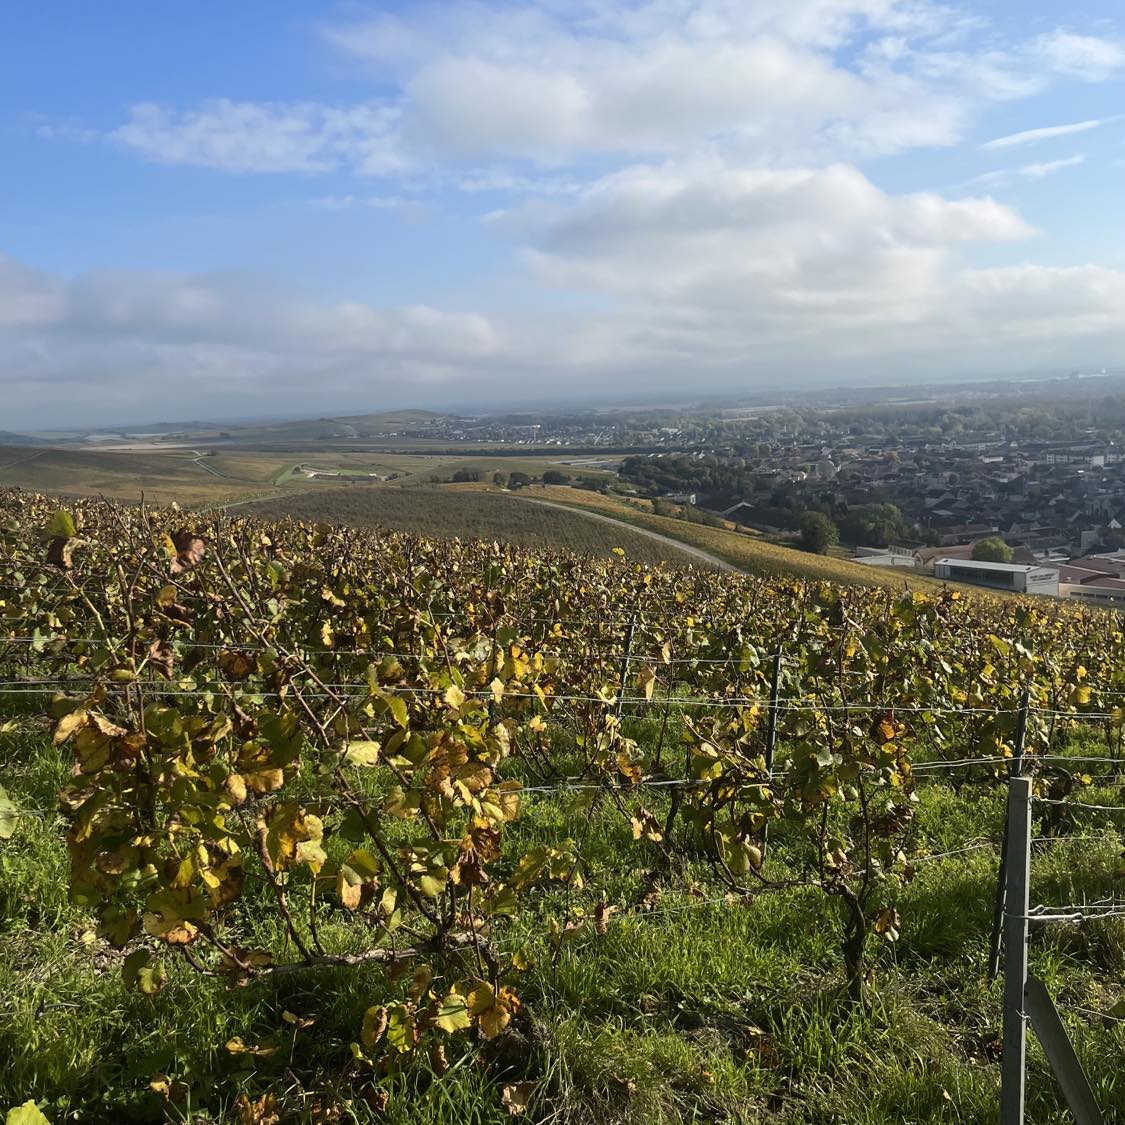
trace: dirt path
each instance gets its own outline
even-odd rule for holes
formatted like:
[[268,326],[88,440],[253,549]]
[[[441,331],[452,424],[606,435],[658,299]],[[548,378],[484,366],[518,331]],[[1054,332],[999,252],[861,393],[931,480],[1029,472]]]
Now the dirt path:
[[512,497],[521,501],[559,510],[574,513],[609,524],[662,543],[724,572],[735,573],[743,573],[741,569],[723,559],[704,550],[682,542],[674,538],[608,515],[573,506],[516,495]]

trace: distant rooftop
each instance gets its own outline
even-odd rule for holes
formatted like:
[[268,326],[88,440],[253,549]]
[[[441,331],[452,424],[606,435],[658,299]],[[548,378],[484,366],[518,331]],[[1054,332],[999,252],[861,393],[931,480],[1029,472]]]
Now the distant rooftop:
[[983,561],[962,558],[948,557],[934,559],[934,565],[948,564],[960,568],[970,568],[976,570],[1010,573],[1018,572],[1025,573],[1047,568],[1029,565]]

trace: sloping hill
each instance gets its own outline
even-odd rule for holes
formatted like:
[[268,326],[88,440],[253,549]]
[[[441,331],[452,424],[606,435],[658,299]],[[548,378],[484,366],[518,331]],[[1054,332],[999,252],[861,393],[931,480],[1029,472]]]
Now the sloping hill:
[[581,511],[526,502],[511,494],[470,489],[352,487],[305,492],[236,506],[240,514],[272,519],[288,517],[360,527],[371,526],[438,537],[494,539],[523,546],[556,548],[581,553],[604,554],[619,546],[630,559],[641,562],[660,562],[721,568],[722,562],[707,557],[705,553],[658,534],[591,517]]
[[[646,530],[708,553],[738,569],[748,573],[830,580],[841,584],[900,589],[935,589],[943,585],[930,578],[904,570],[888,571],[829,556],[817,555],[767,542],[760,536],[654,515],[648,501],[630,501],[567,486],[536,486],[510,494],[519,502],[557,505],[561,508],[590,511],[619,521],[622,526]],[[453,487],[488,491],[492,486],[466,485]]]

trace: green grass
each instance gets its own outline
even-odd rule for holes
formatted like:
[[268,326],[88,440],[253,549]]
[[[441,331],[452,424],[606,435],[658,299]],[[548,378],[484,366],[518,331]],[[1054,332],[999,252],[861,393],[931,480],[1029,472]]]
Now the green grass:
[[[668,891],[653,916],[631,910],[647,883],[627,824],[611,808],[594,815],[578,796],[530,798],[515,832],[524,845],[579,837],[587,829],[584,903],[591,907],[603,893],[621,907],[604,936],[584,935],[553,956],[534,908],[502,937],[523,947],[535,963],[517,982],[526,1010],[507,1036],[479,1047],[464,1039],[447,1041],[449,1072],[438,1079],[426,1058],[382,1083],[391,1096],[383,1115],[369,1108],[348,1050],[366,1007],[396,994],[379,969],[328,970],[267,979],[233,990],[174,963],[168,987],[152,998],[125,993],[119,975],[121,955],[94,937],[91,919],[67,901],[64,823],[51,811],[69,765],[42,732],[0,735],[0,781],[27,815],[0,853],[0,1110],[36,1098],[52,1121],[233,1121],[236,1096],[275,1092],[288,1107],[281,1120],[313,1120],[313,1106],[338,1106],[343,1121],[496,1123],[512,1120],[500,1100],[506,1082],[534,1080],[537,1091],[525,1120],[582,1123],[762,1122],[777,1125],[808,1123],[990,1122],[996,1120],[1000,987],[984,977],[997,860],[991,849],[924,865],[896,900],[904,922],[900,942],[874,950],[874,1009],[866,1018],[841,1005],[838,922],[832,903],[816,889],[763,894],[745,906],[697,899],[683,889],[706,874],[688,863],[665,880]],[[1035,931],[1031,966],[1061,1001],[1105,1011],[1123,995],[1125,923],[1116,920]],[[1111,893],[1119,881],[1121,838],[1090,814],[1067,828],[1079,838],[1036,852],[1033,899],[1052,903]],[[918,836],[934,852],[978,838],[999,839],[1004,797],[993,785],[952,789],[927,783],[920,788]],[[1108,1121],[1125,1121],[1124,1028],[1066,1016]],[[1029,1051],[1029,1122],[1061,1124],[1069,1119],[1037,1045]],[[782,827],[771,836],[771,863],[784,870],[793,846]],[[275,1051],[267,1058],[232,1054],[225,1046],[232,1037]],[[280,950],[284,935],[267,925],[254,939]],[[178,1098],[170,1103],[149,1084],[165,1077]],[[317,1021],[295,1033],[282,1012]],[[1114,790],[1091,789],[1089,800],[1115,800]],[[639,722],[636,737],[650,737],[650,726]]]

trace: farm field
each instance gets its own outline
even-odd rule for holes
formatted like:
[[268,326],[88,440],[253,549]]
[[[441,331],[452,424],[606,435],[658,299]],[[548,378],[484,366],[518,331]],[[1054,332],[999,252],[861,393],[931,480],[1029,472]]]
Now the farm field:
[[[249,1122],[682,1122],[995,1122],[1001,1033],[1000,985],[985,973],[1009,764],[1018,746],[1033,787],[1033,904],[1104,904],[1082,924],[1034,927],[1030,966],[1055,997],[1107,1121],[1124,1121],[1125,910],[1109,909],[1120,897],[1125,665],[1118,616],[1047,602],[845,587],[792,577],[756,578],[388,533],[149,511],[0,495],[0,787],[0,1106],[36,1103],[49,1120]],[[1029,1121],[1062,1125],[1068,1113],[1035,1041],[1028,1052]]]
[[223,475],[221,470],[209,471],[196,462],[188,449],[147,452],[113,452],[79,449],[32,449],[28,447],[0,447],[0,488],[18,488],[68,495],[99,495],[130,502],[140,501],[142,494],[154,503],[178,502],[184,506],[226,501],[261,492],[266,485],[260,480]]
[[[15,487],[67,495],[99,495],[128,502],[140,501],[142,493],[152,502],[198,507],[281,493],[284,488],[332,488],[333,481],[312,479],[294,470],[303,465],[326,473],[395,475],[395,484],[428,487],[437,479],[445,480],[458,470],[477,471],[487,478],[497,471],[521,471],[536,476],[561,464],[557,457],[430,455],[384,451],[254,449],[201,443],[196,447],[112,449],[62,447],[0,446],[0,487]],[[614,475],[604,470],[583,468],[581,475],[602,479]]]

